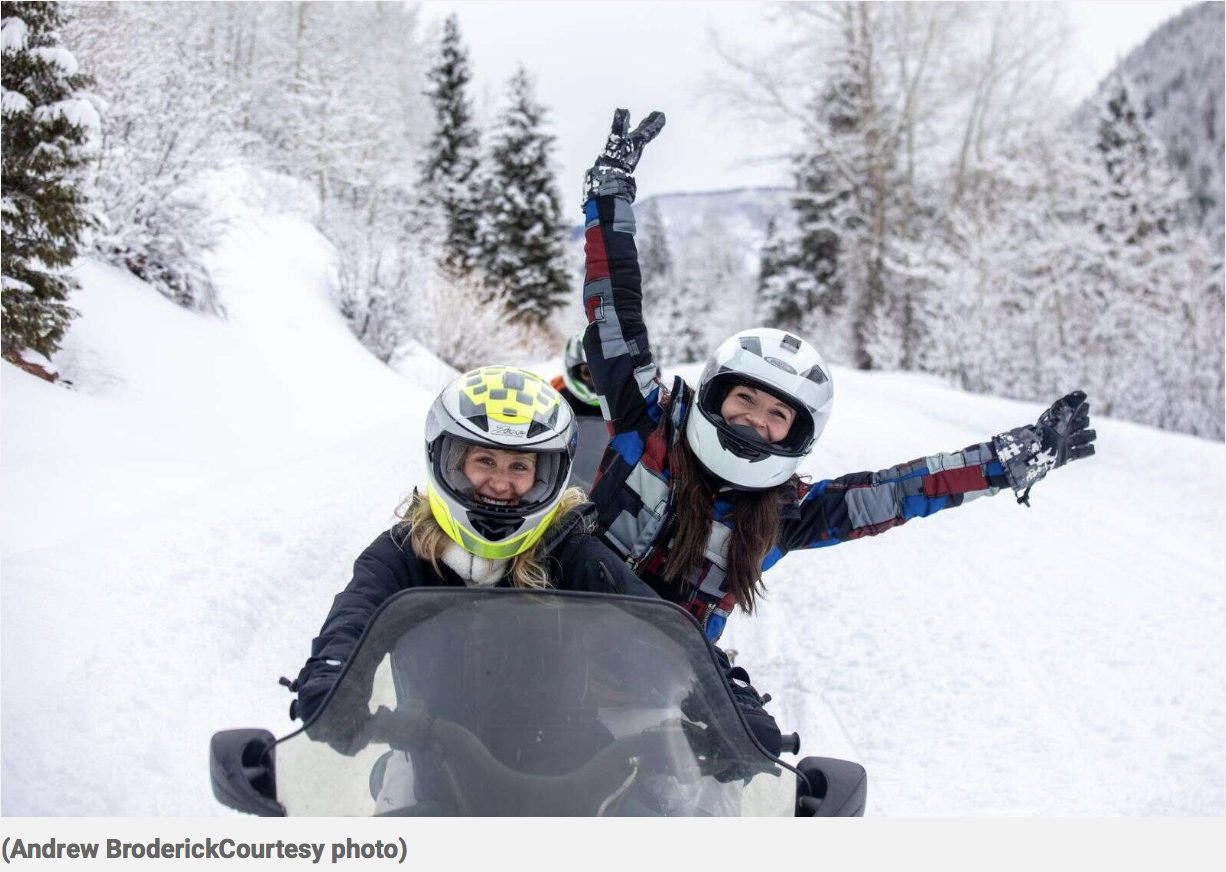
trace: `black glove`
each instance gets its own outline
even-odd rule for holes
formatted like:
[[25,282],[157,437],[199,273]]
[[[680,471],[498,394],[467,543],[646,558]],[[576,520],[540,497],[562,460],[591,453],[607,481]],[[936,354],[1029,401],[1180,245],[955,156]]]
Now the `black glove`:
[[765,705],[770,699],[769,695],[761,695],[752,685],[747,671],[741,666],[733,667],[724,651],[717,646],[713,646],[727,679],[736,703],[754,736],[771,755],[778,757],[782,749],[782,734],[775,719],[765,711]]
[[[368,744],[370,723],[369,704],[372,696],[375,669],[380,661],[376,658],[362,660],[363,669],[350,669],[340,684],[334,687],[343,667],[319,658],[311,658],[294,684],[299,685],[298,706],[291,708],[291,717],[298,716],[303,719],[307,736],[314,741],[325,742],[341,754],[351,756]],[[309,674],[309,680],[303,678],[304,673]],[[326,698],[327,705],[319,711]]]
[[339,753],[346,756],[353,756],[369,744],[372,718],[368,711],[362,710],[340,711],[329,708],[316,719],[308,723],[305,728],[306,735],[313,741],[326,743]]
[[1008,482],[1021,503],[1029,505],[1028,498],[1030,487],[1042,478],[1052,469],[1060,467],[1070,461],[1094,455],[1096,432],[1087,428],[1089,423],[1089,407],[1084,391],[1075,391],[1057,401],[1040,416],[1036,424],[1013,429],[994,437],[993,444],[1004,468]]
[[591,168],[585,172],[584,181],[583,202],[598,196],[620,196],[633,203],[636,193],[636,183],[632,175],[642,154],[643,147],[657,136],[665,124],[665,115],[660,112],[652,112],[632,131],[627,134],[629,111],[625,109],[616,109],[611,131],[602,154]]

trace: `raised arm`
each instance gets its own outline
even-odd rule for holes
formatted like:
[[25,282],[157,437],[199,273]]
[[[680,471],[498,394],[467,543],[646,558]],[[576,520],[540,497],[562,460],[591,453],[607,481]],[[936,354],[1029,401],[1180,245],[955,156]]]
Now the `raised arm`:
[[877,472],[860,472],[816,483],[802,492],[798,516],[785,521],[779,551],[768,556],[768,565],[791,549],[821,547],[885,532],[913,518],[924,517],[1009,487],[1023,504],[1029,505],[1029,489],[1051,470],[1094,453],[1095,431],[1088,429],[1089,407],[1084,392],[1077,391],[1061,399],[1041,415],[1037,423],[1003,432],[988,443],[975,444],[958,452],[935,454]]
[[658,134],[666,122],[663,114],[655,111],[628,133],[629,111],[618,108],[604,151],[584,176],[585,256],[584,307],[589,323],[584,340],[584,348],[602,412],[612,436],[633,432],[645,437],[659,419],[660,388],[643,318],[641,279],[634,237],[635,221],[632,206],[637,189],[633,174],[644,146]]

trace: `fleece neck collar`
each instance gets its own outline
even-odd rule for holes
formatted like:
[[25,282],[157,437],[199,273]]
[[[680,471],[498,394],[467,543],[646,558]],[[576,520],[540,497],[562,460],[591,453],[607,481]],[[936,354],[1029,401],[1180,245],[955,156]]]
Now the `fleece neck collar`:
[[463,549],[456,542],[450,542],[441,556],[444,563],[458,575],[469,586],[490,586],[496,584],[505,575],[510,559],[490,559],[477,556]]

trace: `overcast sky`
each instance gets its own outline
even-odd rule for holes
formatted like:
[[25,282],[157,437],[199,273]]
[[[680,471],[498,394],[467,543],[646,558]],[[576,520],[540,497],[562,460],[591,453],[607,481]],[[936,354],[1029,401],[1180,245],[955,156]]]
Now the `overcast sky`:
[[[723,64],[711,51],[709,29],[737,42],[771,45],[771,31],[763,16],[767,4],[752,2],[625,2],[542,2],[538,0],[431,0],[422,5],[427,26],[456,11],[472,61],[479,109],[488,112],[496,108],[505,83],[521,62],[536,76],[539,97],[551,111],[551,130],[557,137],[556,156],[564,197],[578,199],[582,172],[599,152],[615,107],[626,106],[635,122],[653,108],[667,112],[668,126],[639,170],[640,189],[654,193],[724,189],[750,185],[787,184],[787,166],[780,162],[764,163],[759,156],[781,150],[760,132],[749,133],[733,112],[704,96],[703,82]],[[1079,97],[1087,95],[1116,62],[1170,16],[1189,4],[1188,0],[1098,0],[1064,3],[1075,30],[1068,86]]]

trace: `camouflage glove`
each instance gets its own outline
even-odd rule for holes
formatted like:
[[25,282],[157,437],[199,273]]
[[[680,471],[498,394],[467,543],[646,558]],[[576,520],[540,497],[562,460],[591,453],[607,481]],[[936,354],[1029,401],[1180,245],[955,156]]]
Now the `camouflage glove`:
[[598,196],[620,196],[633,203],[636,193],[636,184],[633,174],[645,145],[657,136],[665,124],[665,115],[660,112],[652,112],[632,131],[628,133],[629,110],[616,109],[611,131],[602,154],[584,175],[583,202]]
[[1007,431],[993,438],[993,445],[1004,468],[1009,485],[1018,497],[1018,502],[1029,505],[1029,489],[1052,469],[1060,467],[1070,461],[1094,455],[1096,432],[1087,428],[1089,423],[1089,407],[1084,391],[1075,391],[1057,401],[1040,416],[1036,424]]

